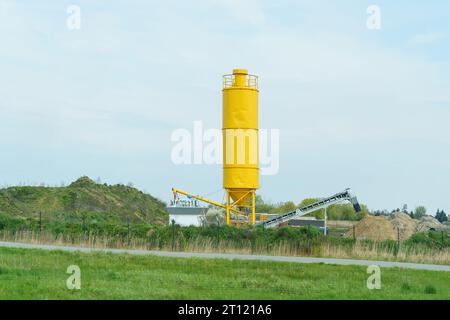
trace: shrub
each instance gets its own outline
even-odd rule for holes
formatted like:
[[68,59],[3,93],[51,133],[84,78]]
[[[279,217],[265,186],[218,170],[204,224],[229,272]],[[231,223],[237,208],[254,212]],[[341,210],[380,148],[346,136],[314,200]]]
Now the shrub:
[[425,288],[424,292],[427,294],[436,294],[437,291],[435,287],[430,285],[427,285]]
[[407,283],[403,283],[401,287],[401,288],[403,291],[407,291],[411,290],[411,286]]

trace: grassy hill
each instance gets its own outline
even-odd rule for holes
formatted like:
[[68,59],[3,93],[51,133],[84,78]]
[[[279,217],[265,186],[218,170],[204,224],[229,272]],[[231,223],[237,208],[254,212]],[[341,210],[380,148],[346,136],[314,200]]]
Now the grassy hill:
[[39,187],[29,186],[0,189],[0,214],[17,218],[36,218],[41,211],[43,219],[52,220],[65,219],[80,216],[114,222],[123,222],[129,218],[133,221],[151,224],[165,224],[168,220],[168,215],[164,203],[159,200],[132,187],[121,185],[98,184],[87,177],[82,177],[66,187]]

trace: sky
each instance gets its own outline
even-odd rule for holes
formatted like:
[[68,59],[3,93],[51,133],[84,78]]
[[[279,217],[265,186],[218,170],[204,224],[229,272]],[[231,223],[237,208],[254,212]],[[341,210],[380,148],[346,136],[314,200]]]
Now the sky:
[[[423,204],[433,215],[437,209],[450,210],[450,3],[442,1],[415,2],[405,1],[259,1],[255,0],[167,1],[106,0],[36,1],[0,0],[0,182],[1,186],[46,183],[52,185],[68,184],[84,174],[111,184],[132,182],[135,186],[165,201],[170,199],[172,186],[221,201],[223,197],[221,165],[177,165],[171,160],[172,132],[183,127],[192,132],[194,121],[201,121],[205,128],[221,128],[222,76],[237,68],[244,68],[259,76],[259,128],[280,129],[278,174],[262,176],[259,193],[268,201],[277,202],[292,200],[298,204],[303,198],[328,196],[349,187],[371,210],[400,208],[406,203],[410,209]],[[366,9],[373,4],[379,7],[380,29],[368,29],[367,20],[372,16]],[[72,4],[80,8],[79,29],[68,28],[68,21],[74,14],[67,10]]]

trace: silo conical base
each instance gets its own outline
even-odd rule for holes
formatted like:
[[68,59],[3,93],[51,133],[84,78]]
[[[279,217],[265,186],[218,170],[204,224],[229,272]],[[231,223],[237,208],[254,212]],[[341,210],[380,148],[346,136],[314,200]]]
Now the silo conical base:
[[[227,209],[226,212],[227,224],[237,224],[248,223],[255,224],[256,220],[256,212],[255,208],[256,198],[255,200],[256,195],[255,190],[241,189],[226,189],[226,205]],[[231,216],[231,212],[234,212],[235,216],[240,218],[232,219]],[[240,212],[239,214],[236,210]]]

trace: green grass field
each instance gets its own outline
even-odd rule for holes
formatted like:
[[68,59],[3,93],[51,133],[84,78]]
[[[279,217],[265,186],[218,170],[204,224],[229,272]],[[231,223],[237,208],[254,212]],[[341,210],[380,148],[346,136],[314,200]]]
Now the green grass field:
[[[366,284],[367,278],[366,267],[317,264],[307,264],[210,259],[189,259],[95,253],[72,253],[57,251],[0,248],[0,299],[449,299],[450,283],[450,273],[392,268],[381,268],[382,289],[378,290],[368,290]],[[68,290],[65,282],[69,276],[66,272],[68,265],[78,265],[81,270],[81,290]]]

